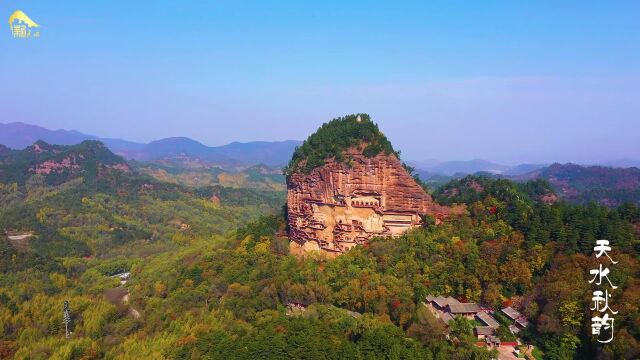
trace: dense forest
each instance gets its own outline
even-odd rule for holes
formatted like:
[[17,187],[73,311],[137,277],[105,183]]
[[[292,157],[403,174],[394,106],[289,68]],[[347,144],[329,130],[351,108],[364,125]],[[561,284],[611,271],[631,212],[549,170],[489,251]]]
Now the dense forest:
[[[490,359],[497,355],[475,345],[471,321],[458,318],[447,327],[422,304],[427,294],[449,295],[496,309],[509,305],[521,310],[532,323],[521,337],[538,348],[540,356],[549,359],[634,359],[640,357],[639,208],[633,204],[610,208],[593,204],[575,205],[553,200],[553,190],[544,180],[522,183],[472,176],[450,182],[433,193],[435,199],[446,204],[466,204],[467,214],[447,218],[441,225],[426,217],[424,226],[395,239],[376,239],[331,261],[319,253],[300,258],[289,255],[283,211],[284,192],[210,186],[193,189],[129,172],[107,171],[99,162],[90,174],[65,179],[61,184],[34,173],[22,181],[0,184],[0,228],[11,234],[31,234],[27,239],[0,237],[0,357],[22,359],[147,359],[288,358],[327,359]],[[614,342],[600,346],[591,335],[589,268],[594,266],[593,245],[600,238],[611,239],[613,257],[618,262],[610,278],[618,286],[609,302],[617,310]],[[66,339],[62,305],[66,299],[70,305],[70,336]],[[125,284],[113,275],[130,272]],[[510,333],[502,328],[497,331],[508,341]]]
[[604,205],[613,207],[628,203],[640,204],[640,169],[635,167],[623,168],[617,168],[597,166],[582,166],[574,164],[560,164],[556,163],[524,176],[529,177],[534,176],[548,180],[560,196],[573,203],[582,203],[597,202]]
[[0,151],[0,183],[16,183],[23,186],[34,172],[39,173],[44,183],[51,185],[58,185],[75,178],[82,177],[89,181],[95,180],[100,171],[115,168],[121,166],[126,168],[128,166],[123,158],[114,154],[103,144],[97,141],[85,141],[79,144],[70,146],[54,145],[42,141],[38,141],[24,150],[10,150]]
[[300,170],[307,173],[323,164],[326,159],[334,158],[338,162],[344,161],[348,163],[349,159],[344,158],[344,151],[351,147],[364,145],[363,154],[368,157],[373,157],[381,153],[389,154],[394,153],[398,155],[394,150],[392,145],[367,114],[354,114],[334,119],[324,124],[314,133],[307,138],[302,145],[296,148],[290,162],[283,172],[289,175],[296,171]]

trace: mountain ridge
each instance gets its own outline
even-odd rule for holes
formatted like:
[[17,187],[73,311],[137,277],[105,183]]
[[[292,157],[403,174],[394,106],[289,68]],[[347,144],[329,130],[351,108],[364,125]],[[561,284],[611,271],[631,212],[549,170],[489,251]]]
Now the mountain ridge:
[[[624,168],[609,166],[587,166],[571,163],[553,163],[553,164],[515,175],[507,173],[497,174],[481,171],[470,174],[455,174],[451,176],[442,175],[419,169],[415,171],[423,183],[433,191],[437,191],[443,186],[450,182],[472,176],[483,176],[495,179],[506,179],[520,183],[540,179],[547,181],[558,196],[568,202],[580,204],[595,202],[610,207],[616,207],[626,202],[640,205],[640,170],[637,166]],[[524,169],[530,167],[525,164],[520,167]]]
[[101,142],[93,140],[87,140],[75,145],[53,145],[40,140],[22,150],[11,150],[0,153],[0,183],[10,183],[14,182],[20,185],[25,184],[34,174],[42,177],[41,181],[49,185],[57,185],[81,177],[87,180],[92,180],[107,172],[117,171],[122,172],[129,172],[130,168],[125,159],[113,153]]
[[552,165],[512,178],[517,181],[523,181],[540,178],[549,182],[562,198],[577,203],[587,203],[593,201],[611,207],[618,206],[626,202],[640,204],[640,169],[636,167],[621,168],[606,166],[584,166],[572,163],[561,164],[553,163]]
[[[297,140],[234,142],[220,146],[208,146],[187,137],[172,137],[156,140],[145,144],[114,138],[103,138],[86,134],[73,130],[51,130],[43,127],[22,122],[13,122],[11,123],[0,123],[0,144],[12,149],[24,149],[39,140],[58,145],[75,145],[87,140],[97,140],[102,142],[113,152],[130,160],[145,161],[151,161],[180,156],[185,156],[205,161],[218,163],[223,166],[233,167],[241,165],[254,165],[262,163],[268,166],[276,167],[285,166],[296,147],[303,143]],[[176,146],[184,151],[175,151]],[[169,142],[173,146],[166,146]]]

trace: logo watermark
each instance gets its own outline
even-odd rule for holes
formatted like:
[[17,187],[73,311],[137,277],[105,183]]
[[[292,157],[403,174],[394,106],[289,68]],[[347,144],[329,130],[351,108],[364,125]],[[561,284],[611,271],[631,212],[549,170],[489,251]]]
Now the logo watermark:
[[9,23],[12,35],[15,38],[19,38],[23,39],[40,37],[40,31],[36,29],[40,27],[40,26],[30,18],[21,10],[17,10],[9,17]]
[[[609,300],[611,296],[609,288],[605,288],[604,292],[600,289],[593,291],[592,301],[593,305],[590,309],[594,313],[592,319],[592,335],[597,335],[597,341],[601,343],[608,343],[612,341],[614,336],[614,319],[612,315],[619,313],[609,307]],[[603,264],[599,263],[597,269],[590,270],[590,274],[594,276],[589,282],[601,287],[609,285],[612,291],[619,288],[613,284],[609,278],[610,270],[606,267],[603,268]],[[597,259],[605,255],[613,265],[618,263],[609,256],[608,252],[612,250],[608,240],[597,240],[594,250]],[[600,336],[602,332],[604,336]]]

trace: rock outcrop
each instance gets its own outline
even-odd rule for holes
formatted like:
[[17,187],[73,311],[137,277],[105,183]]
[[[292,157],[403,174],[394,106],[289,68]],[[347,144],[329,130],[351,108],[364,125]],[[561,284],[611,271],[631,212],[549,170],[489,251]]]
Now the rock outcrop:
[[103,144],[97,141],[85,141],[76,145],[52,145],[43,141],[39,141],[22,150],[11,150],[0,153],[0,182],[9,183],[14,182],[22,186],[31,176],[36,175],[43,178],[46,185],[57,185],[82,177],[86,180],[93,180],[107,173],[130,172],[129,166],[123,158],[114,154]]
[[350,159],[348,163],[340,162],[333,159],[326,160],[324,165],[316,168],[307,173],[300,171],[290,174],[287,179],[288,197],[288,221],[292,250],[296,248],[300,250],[320,250],[332,253],[341,253],[359,244],[364,244],[374,236],[399,236],[407,230],[422,224],[421,215],[430,215],[436,218],[436,223],[448,215],[450,209],[434,203],[430,195],[423,190],[406,170],[395,154],[386,154],[382,152],[372,157],[364,156],[360,147],[351,147],[344,152],[344,158]]

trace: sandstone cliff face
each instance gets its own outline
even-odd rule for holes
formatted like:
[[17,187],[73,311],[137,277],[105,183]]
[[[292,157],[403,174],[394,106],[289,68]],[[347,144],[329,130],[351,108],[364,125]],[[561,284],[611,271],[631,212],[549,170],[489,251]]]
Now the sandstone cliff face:
[[287,177],[288,199],[288,220],[292,245],[305,250],[321,250],[333,253],[341,253],[358,244],[363,244],[375,236],[398,236],[411,228],[421,225],[421,215],[429,214],[440,220],[448,214],[450,209],[434,203],[431,197],[412,178],[395,155],[382,153],[370,158],[365,157],[359,150],[352,148],[345,152],[345,158],[351,160],[349,165],[331,160],[326,160],[324,166],[315,168],[308,174],[296,172]]

